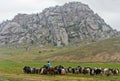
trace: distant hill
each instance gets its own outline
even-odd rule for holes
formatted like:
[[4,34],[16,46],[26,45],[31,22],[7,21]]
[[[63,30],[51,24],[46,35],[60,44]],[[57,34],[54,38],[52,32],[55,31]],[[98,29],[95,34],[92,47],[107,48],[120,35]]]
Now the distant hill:
[[90,10],[89,6],[80,2],[69,2],[71,3],[67,3],[62,6],[49,7],[49,8],[44,9],[41,13],[31,14],[22,14],[20,13],[13,18],[12,20],[8,20],[1,23],[0,26],[0,44],[4,45],[5,44],[32,44],[43,45],[62,46],[75,45],[79,45],[83,43],[87,43],[92,42],[99,40],[105,39],[117,36],[120,34],[115,30],[113,29],[107,24],[105,22],[102,18],[91,9]]
[[120,38],[118,37],[116,38],[112,38],[104,40],[96,41],[98,42],[93,42],[93,43],[82,46],[78,46],[77,48],[77,46],[65,47],[46,47],[48,46],[43,47],[39,47],[33,46],[29,47],[29,49],[27,49],[24,47],[14,47],[16,46],[10,47],[5,47],[7,46],[3,47],[0,47],[0,61],[21,61],[19,62],[24,61],[22,62],[27,61],[33,61],[31,62],[35,61],[42,62],[42,61],[44,62],[49,61],[47,60],[54,62],[52,61],[57,62],[120,62]]
[[46,60],[46,61],[48,60],[55,61],[59,61],[74,62],[120,62],[120,38],[110,38],[112,39],[108,39],[104,40],[89,44],[89,45],[82,46],[76,47],[67,48],[67,49],[63,51],[63,50],[59,53],[54,54],[49,56],[50,57],[44,58],[43,56],[43,60],[47,59]]

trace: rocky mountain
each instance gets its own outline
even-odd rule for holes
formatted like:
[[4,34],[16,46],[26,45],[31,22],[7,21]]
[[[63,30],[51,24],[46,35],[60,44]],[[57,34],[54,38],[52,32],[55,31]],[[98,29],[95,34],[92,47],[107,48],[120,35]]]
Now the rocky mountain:
[[67,3],[62,6],[49,7],[49,8],[44,9],[41,13],[31,14],[19,14],[15,16],[12,20],[8,20],[1,23],[0,26],[0,44],[36,44],[45,45],[47,44],[57,46],[72,45],[81,44],[84,40],[84,42],[87,41],[87,42],[110,38],[116,36],[118,36],[118,32],[110,27],[108,24],[106,24],[104,20],[97,14],[93,12],[94,11],[90,9],[89,6],[80,2],[69,2],[71,3]]

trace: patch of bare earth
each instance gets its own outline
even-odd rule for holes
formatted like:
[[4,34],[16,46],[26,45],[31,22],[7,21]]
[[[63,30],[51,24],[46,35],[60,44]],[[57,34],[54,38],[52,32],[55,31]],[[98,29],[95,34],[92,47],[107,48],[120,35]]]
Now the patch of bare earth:
[[90,57],[90,55],[85,57],[82,59],[81,60],[81,61],[86,62],[120,62],[120,53],[109,54],[105,52],[104,53],[100,53],[95,55],[91,55]]
[[90,55],[77,56],[75,55],[62,55],[64,56],[61,55],[53,57],[47,59],[45,60],[58,61],[63,61],[76,62],[120,62],[120,53],[108,54],[110,53],[102,52],[104,53],[100,53],[93,55],[92,54]]

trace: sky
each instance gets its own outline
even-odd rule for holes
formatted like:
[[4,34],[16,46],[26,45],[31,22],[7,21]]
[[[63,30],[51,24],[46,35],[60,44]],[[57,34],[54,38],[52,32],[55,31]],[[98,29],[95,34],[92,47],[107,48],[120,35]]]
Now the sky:
[[16,15],[19,13],[24,13],[28,14],[37,13],[43,12],[41,11],[46,8],[51,7],[58,5],[62,5],[66,3],[74,1],[78,1],[89,5],[89,6],[94,12],[99,14],[105,21],[108,24],[114,29],[116,29],[120,31],[120,23],[119,25],[120,21],[120,0],[0,0],[0,22],[7,20],[7,19],[10,20]]

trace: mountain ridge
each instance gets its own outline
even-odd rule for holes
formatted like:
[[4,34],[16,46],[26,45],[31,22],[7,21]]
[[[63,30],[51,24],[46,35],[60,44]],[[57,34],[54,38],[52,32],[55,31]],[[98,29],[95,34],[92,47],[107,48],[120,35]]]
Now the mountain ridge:
[[41,13],[31,14],[19,14],[17,15],[11,20],[6,21],[0,24],[0,44],[34,44],[34,43],[42,45],[65,46],[70,45],[79,45],[84,42],[87,43],[94,41],[101,40],[109,38],[118,36],[120,35],[118,31],[113,29],[107,24],[105,22],[102,18],[91,9],[90,10],[89,6],[80,2],[70,2],[63,5],[64,6],[59,6],[51,7],[44,9]]

